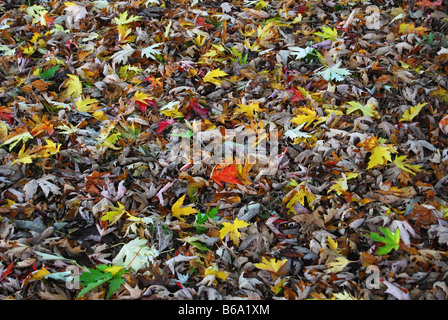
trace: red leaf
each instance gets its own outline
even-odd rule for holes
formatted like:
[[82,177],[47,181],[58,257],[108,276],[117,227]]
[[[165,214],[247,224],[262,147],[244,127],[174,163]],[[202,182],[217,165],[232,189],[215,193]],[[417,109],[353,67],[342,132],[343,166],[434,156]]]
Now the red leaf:
[[[201,117],[202,119],[206,119],[208,114],[208,110],[201,106],[198,102],[196,97],[195,97],[190,100],[189,105],[195,113]],[[191,117],[191,114],[187,117],[187,118]]]
[[12,272],[12,269],[14,265],[14,262],[12,262],[2,273],[0,277],[0,280],[4,279],[4,278]]
[[235,177],[237,176],[236,165],[228,165],[227,167],[220,171],[214,171],[211,176],[211,177],[218,185],[222,186],[222,182],[225,182],[233,184],[243,184]]
[[168,126],[174,123],[174,119],[172,118],[170,118],[170,119],[162,121],[156,124],[160,127],[159,128],[157,132],[157,134],[159,134]]

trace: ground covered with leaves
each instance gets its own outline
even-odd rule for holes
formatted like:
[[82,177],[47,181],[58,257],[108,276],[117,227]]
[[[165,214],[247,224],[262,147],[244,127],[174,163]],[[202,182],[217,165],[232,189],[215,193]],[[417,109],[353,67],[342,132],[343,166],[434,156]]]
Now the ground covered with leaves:
[[[446,1],[291,1],[235,0],[226,2],[193,0],[75,1],[1,1],[0,34],[0,166],[0,296],[4,299],[354,299],[443,300],[447,298],[448,190],[448,85],[448,9]],[[268,169],[262,162],[236,161],[236,155],[229,155],[220,162],[176,161],[173,151],[180,141],[192,141],[200,132],[215,131],[237,130],[252,129],[254,146],[264,144],[274,162]],[[205,159],[210,159],[210,149],[195,149]]]

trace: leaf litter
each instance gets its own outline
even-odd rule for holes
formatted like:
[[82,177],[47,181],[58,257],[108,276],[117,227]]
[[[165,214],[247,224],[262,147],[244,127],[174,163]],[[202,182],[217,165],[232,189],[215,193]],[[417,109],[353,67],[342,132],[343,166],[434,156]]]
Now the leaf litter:
[[[371,1],[208,1],[204,0],[86,1],[5,1],[1,2],[0,79],[0,214],[0,295],[2,299],[289,299],[447,300],[447,281],[448,209],[447,134],[448,10],[443,1]],[[213,164],[188,162],[178,165],[170,152],[179,141],[193,141],[200,130],[251,130],[256,133],[251,144],[262,147],[275,138],[265,131],[272,124],[279,128],[277,159],[269,168],[249,161]],[[228,139],[222,143],[236,151],[242,146]],[[214,156],[205,146],[200,152],[203,157]]]

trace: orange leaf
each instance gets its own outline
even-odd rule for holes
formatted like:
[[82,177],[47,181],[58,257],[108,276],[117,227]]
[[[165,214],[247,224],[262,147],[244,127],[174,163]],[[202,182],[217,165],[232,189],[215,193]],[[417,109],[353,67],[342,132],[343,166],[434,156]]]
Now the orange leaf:
[[233,184],[243,184],[235,177],[237,176],[237,172],[236,165],[227,165],[223,170],[219,171],[214,171],[211,176],[211,177],[218,185],[222,186],[222,182],[225,182]]

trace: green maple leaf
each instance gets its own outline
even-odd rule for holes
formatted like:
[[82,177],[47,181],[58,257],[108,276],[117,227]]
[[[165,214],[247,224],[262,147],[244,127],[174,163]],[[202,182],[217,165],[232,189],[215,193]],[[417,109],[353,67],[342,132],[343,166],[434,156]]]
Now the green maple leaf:
[[208,221],[211,220],[217,221],[220,218],[216,216],[218,212],[218,207],[216,207],[211,210],[209,209],[208,208],[206,213],[201,213],[199,210],[195,218],[194,225],[195,226],[198,233],[203,233],[207,231],[207,228],[204,227],[200,225],[202,225]]
[[393,235],[389,228],[386,228],[380,227],[380,231],[386,236],[384,237],[375,232],[372,232],[368,235],[367,236],[373,240],[379,242],[384,243],[385,245],[379,248],[376,252],[376,254],[380,255],[384,255],[388,253],[393,249],[398,250],[400,246],[399,244],[400,240],[400,231],[397,227]]
[[323,32],[314,32],[313,34],[323,38],[326,39],[334,41],[337,40],[337,35],[338,37],[337,31],[335,28],[331,29],[330,27],[324,27],[322,28]]
[[369,103],[365,105],[363,105],[358,102],[354,101],[347,102],[351,107],[350,106],[347,110],[347,114],[349,114],[358,110],[362,112],[363,116],[375,117],[378,116],[378,112],[375,110],[375,106],[373,104]]
[[83,272],[80,276],[80,282],[84,288],[78,293],[78,299],[88,292],[108,282],[109,282],[109,290],[107,296],[108,299],[113,293],[119,289],[121,285],[125,280],[121,278],[126,270],[120,266],[116,266],[98,265],[96,269],[90,268],[86,271]]

